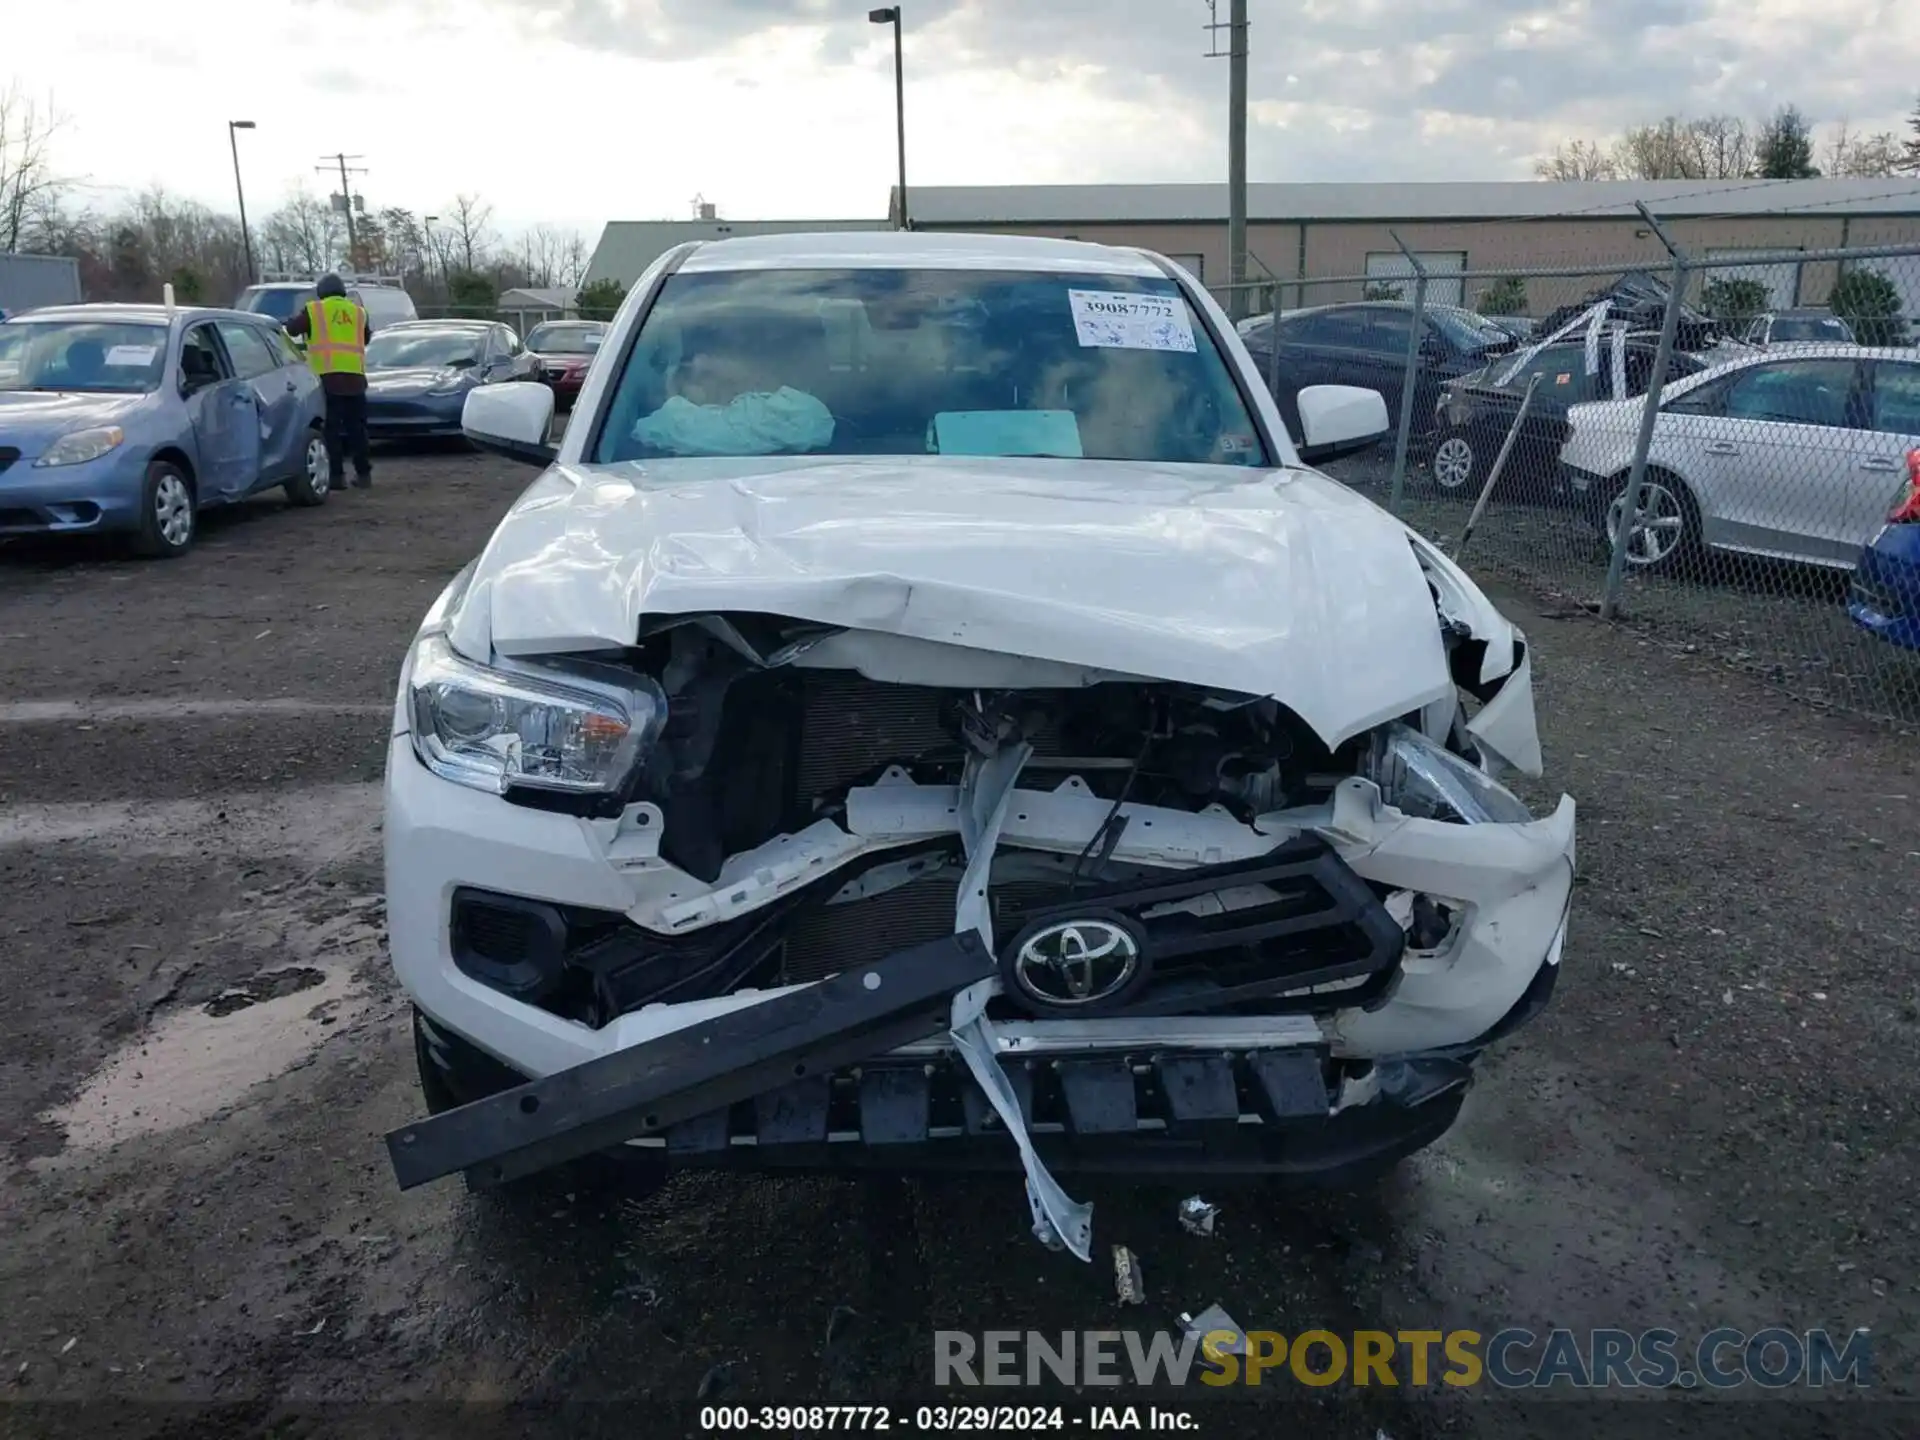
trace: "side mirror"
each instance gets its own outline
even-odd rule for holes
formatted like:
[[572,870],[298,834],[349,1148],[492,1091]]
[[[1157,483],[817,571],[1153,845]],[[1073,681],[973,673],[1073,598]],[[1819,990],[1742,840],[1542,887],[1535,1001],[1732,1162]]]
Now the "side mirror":
[[553,391],[543,384],[515,381],[471,390],[462,408],[462,430],[468,440],[480,449],[541,467],[553,463],[558,453],[547,441],[553,415],[554,402]]
[[1367,449],[1389,434],[1390,426],[1386,401],[1379,392],[1352,386],[1308,386],[1299,391],[1297,401],[1302,433],[1301,459],[1313,464]]

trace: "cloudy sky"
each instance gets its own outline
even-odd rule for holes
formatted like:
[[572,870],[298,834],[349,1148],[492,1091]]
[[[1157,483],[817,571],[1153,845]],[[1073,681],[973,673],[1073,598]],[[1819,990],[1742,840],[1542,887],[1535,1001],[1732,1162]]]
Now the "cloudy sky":
[[[483,193],[505,229],[544,219],[595,234],[605,218],[685,218],[699,194],[730,218],[879,216],[894,168],[891,32],[866,22],[867,0],[9,0],[0,52],[0,83],[51,95],[70,121],[57,140],[60,167],[111,195],[150,184],[224,206],[234,191],[225,121],[256,120],[240,144],[251,206],[265,211],[296,186],[325,187],[312,171],[324,151],[359,153],[367,204],[437,212],[458,191]],[[1532,158],[1566,136],[1605,134],[1670,111],[1758,114],[1791,100],[1816,119],[1901,131],[1919,89],[1920,5],[1916,0],[1252,0],[1250,174],[1254,180],[1528,178]],[[1206,0],[906,0],[909,184],[1223,180],[1227,61],[1205,58]]]

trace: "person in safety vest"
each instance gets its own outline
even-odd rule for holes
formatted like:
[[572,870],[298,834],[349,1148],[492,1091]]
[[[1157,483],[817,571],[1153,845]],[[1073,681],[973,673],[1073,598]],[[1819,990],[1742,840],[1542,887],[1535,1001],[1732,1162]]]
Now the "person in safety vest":
[[367,431],[367,392],[365,350],[372,331],[364,309],[348,297],[342,279],[330,273],[316,282],[316,297],[284,324],[289,335],[304,339],[309,366],[319,376],[325,393],[327,442],[332,486],[340,487],[345,461],[351,456],[355,488],[370,489],[372,480]]

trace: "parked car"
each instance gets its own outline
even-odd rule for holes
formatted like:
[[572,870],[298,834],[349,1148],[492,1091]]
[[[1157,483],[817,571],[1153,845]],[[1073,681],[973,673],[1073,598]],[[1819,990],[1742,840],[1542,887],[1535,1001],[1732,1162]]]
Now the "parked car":
[[[464,424],[474,443],[542,467],[480,554],[439,597],[409,649],[396,698],[383,824],[392,962],[416,1009],[416,1061],[431,1116],[388,1137],[403,1187],[462,1171],[482,1189],[611,1145],[655,1175],[669,1165],[1026,1167],[1040,1236],[1089,1255],[1091,1222],[1051,1173],[1081,1166],[1181,1177],[1229,1171],[1354,1179],[1427,1144],[1453,1122],[1479,1050],[1537,1012],[1558,975],[1575,856],[1573,800],[1536,819],[1493,772],[1541,770],[1526,643],[1460,569],[1383,509],[1304,465],[1221,308],[1159,256],[1062,240],[906,233],[745,237],[677,246],[639,278],[557,449],[547,386],[506,383],[468,396]],[[1297,395],[1311,455],[1371,444],[1389,425],[1377,393],[1316,386]],[[1485,705],[1468,720],[1453,668]]]
[[1856,336],[1846,321],[1824,307],[1810,307],[1765,314],[1754,318],[1743,332],[1742,339],[1749,345],[1776,349],[1782,346],[1807,344],[1826,345],[1856,343]]
[[541,377],[554,393],[558,408],[569,409],[577,398],[592,360],[609,329],[605,322],[582,320],[559,320],[540,324],[527,334],[525,347],[539,367]]
[[[1646,572],[1678,568],[1708,550],[1724,550],[1851,570],[1885,516],[1907,473],[1906,453],[1920,444],[1920,358],[1905,350],[1840,346],[1778,354],[1756,351],[1679,381],[1664,393],[1655,426],[1639,526],[1630,538],[1626,563]],[[1560,455],[1576,497],[1611,543],[1617,533],[1640,420],[1641,403],[1628,400],[1575,406],[1567,413],[1571,431]]]
[[[1600,347],[1598,372],[1589,376],[1584,340],[1549,344],[1526,356],[1502,357],[1472,374],[1443,384],[1433,418],[1432,439],[1424,474],[1441,493],[1477,496],[1504,444],[1534,375],[1540,381],[1507,461],[1500,486],[1504,493],[1538,501],[1564,494],[1558,458],[1568,433],[1567,411],[1573,405],[1645,394],[1657,361],[1657,335],[1626,336],[1619,376],[1615,375],[1610,344]],[[1676,352],[1668,369],[1669,381],[1705,369],[1705,360]]]
[[468,320],[419,320],[389,326],[374,333],[366,349],[368,436],[380,439],[449,437],[461,435],[460,418],[466,397],[477,387],[539,378],[536,358],[524,349],[512,328],[502,323]]
[[143,554],[175,557],[193,544],[199,511],[282,485],[295,505],[316,506],[327,499],[329,479],[320,384],[283,331],[259,315],[215,309],[96,304],[39,309],[0,324],[0,534],[121,533]]
[[[417,308],[398,277],[346,276],[347,295],[365,310],[370,328],[376,333],[389,325],[416,320]],[[318,276],[293,279],[274,279],[248,287],[235,302],[235,308],[267,315],[283,324],[316,298],[314,286]]]
[[[1277,400],[1292,435],[1299,435],[1296,395],[1305,387],[1326,384],[1357,386],[1383,394],[1396,416],[1403,387],[1413,307],[1405,302],[1379,301],[1313,307],[1282,316],[1279,322]],[[1481,369],[1492,357],[1515,349],[1516,339],[1463,307],[1425,306],[1424,329],[1415,384],[1414,415],[1417,425],[1429,423],[1442,383]],[[1242,334],[1261,374],[1267,375],[1272,357],[1272,317],[1264,317],[1265,323]]]
[[1920,447],[1907,453],[1907,484],[1897,498],[1878,534],[1864,547],[1855,567],[1848,602],[1849,613],[1854,622],[1891,643],[1913,650],[1920,650]]

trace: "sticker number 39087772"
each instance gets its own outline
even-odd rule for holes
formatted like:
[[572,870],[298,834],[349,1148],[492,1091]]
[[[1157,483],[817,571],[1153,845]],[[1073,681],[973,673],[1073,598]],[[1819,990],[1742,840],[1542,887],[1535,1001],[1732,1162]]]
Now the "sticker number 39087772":
[[1079,344],[1083,347],[1128,349],[1192,353],[1197,349],[1191,319],[1184,299],[1178,296],[1070,289],[1068,295]]

